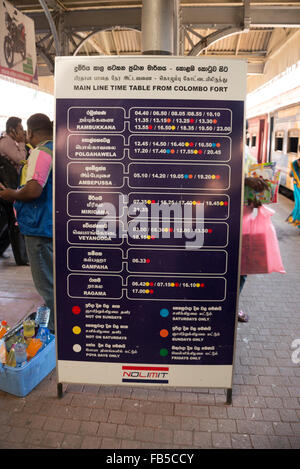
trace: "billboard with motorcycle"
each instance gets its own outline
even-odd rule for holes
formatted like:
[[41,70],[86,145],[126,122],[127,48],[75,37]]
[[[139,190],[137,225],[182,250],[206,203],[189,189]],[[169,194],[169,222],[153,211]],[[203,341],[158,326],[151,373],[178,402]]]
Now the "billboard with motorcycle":
[[19,11],[9,2],[5,0],[1,0],[0,7],[0,75],[17,79],[35,84],[38,84],[37,66],[37,62],[35,42],[35,38],[34,21],[30,18]]

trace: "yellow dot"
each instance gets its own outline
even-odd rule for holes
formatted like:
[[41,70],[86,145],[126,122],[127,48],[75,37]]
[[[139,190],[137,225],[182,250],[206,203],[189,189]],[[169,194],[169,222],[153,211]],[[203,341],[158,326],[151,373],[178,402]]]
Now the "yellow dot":
[[147,235],[147,239],[151,239],[151,236],[149,235]]
[[168,228],[164,228],[164,231],[167,232],[168,232]]
[[185,146],[188,147],[189,146],[189,142],[185,142]]
[[194,150],[193,153],[196,154],[198,153],[198,150]]
[[223,206],[224,204],[224,202],[222,200],[220,203],[220,206]]
[[74,326],[72,330],[74,334],[78,334],[77,335],[81,333],[81,328],[78,326]]
[[198,283],[197,282],[196,287],[200,287],[200,284]]
[[147,283],[144,285],[149,286],[149,282],[145,282]]
[[148,199],[147,204],[151,204],[151,200],[149,200]]
[[175,285],[176,284],[172,282],[171,285],[171,287],[174,287]]
[[175,130],[176,128],[173,124],[171,127],[172,130]]
[[196,205],[196,201],[193,201],[192,204],[195,205]]
[[146,293],[149,293],[149,289],[146,289]]
[[212,175],[212,179],[215,179],[216,176],[214,175]]

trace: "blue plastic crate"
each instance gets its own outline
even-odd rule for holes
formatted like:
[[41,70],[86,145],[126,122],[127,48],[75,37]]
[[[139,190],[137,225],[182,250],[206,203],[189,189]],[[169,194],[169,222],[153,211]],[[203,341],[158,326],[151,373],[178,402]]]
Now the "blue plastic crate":
[[51,334],[51,342],[43,349],[36,354],[31,360],[21,367],[10,367],[5,365],[0,367],[0,390],[7,392],[16,396],[23,397],[30,393],[56,366],[55,336]]

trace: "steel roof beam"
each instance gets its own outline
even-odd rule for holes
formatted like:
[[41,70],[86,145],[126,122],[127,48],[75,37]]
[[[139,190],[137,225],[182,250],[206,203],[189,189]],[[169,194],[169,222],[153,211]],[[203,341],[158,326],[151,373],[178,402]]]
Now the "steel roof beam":
[[[64,13],[66,24],[70,30],[84,32],[90,31],[93,29],[105,29],[116,25],[138,29],[141,29],[141,8],[135,7],[122,9],[109,9],[77,10],[69,11]],[[182,18],[182,25],[197,27],[202,29],[211,28],[223,29],[229,27],[238,27],[243,25],[245,16],[244,6],[208,6],[186,7],[182,6],[181,10]],[[251,6],[247,12],[251,18],[251,27],[300,27],[300,6],[280,7],[275,8],[271,5],[263,6]],[[31,17],[35,22],[36,34],[41,34],[49,31],[49,25],[44,12],[28,12],[27,15]]]

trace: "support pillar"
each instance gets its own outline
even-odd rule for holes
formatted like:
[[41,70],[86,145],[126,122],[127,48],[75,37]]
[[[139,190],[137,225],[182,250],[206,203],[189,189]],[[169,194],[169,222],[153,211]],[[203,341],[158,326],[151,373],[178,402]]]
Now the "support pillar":
[[142,13],[142,55],[173,55],[178,52],[174,50],[174,36],[178,37],[177,30],[175,36],[175,24],[177,27],[177,21],[176,21],[178,13],[178,0],[143,0]]

